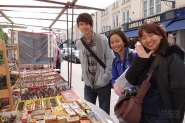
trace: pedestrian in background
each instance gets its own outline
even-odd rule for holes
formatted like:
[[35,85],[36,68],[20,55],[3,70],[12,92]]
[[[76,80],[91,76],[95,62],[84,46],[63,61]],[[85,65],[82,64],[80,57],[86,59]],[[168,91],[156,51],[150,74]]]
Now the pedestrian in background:
[[140,123],[182,123],[183,121],[185,109],[185,66],[183,62],[184,58],[184,52],[179,46],[175,45],[170,45],[167,39],[165,31],[161,25],[155,22],[149,20],[143,24],[138,30],[138,34],[141,44],[136,44],[135,47],[138,57],[135,58],[131,65],[128,69],[126,73],[126,78],[130,84],[135,85],[141,85],[146,78],[148,71],[154,60],[157,56],[162,57],[162,58],[159,64],[156,68],[151,77],[149,81],[150,81],[151,85],[145,96],[143,100],[142,109],[142,113]]
[[[82,74],[85,85],[84,90],[84,99],[94,104],[96,104],[96,100],[98,96],[99,102],[99,107],[105,111],[108,115],[110,112],[110,107],[111,87],[111,81],[110,83],[111,77],[111,66],[112,60],[114,57],[113,51],[109,48],[108,43],[108,41],[106,37],[96,33],[92,31],[93,24],[93,20],[90,14],[86,13],[83,13],[78,16],[76,21],[77,23],[78,29],[82,32],[83,36],[80,41],[79,39],[76,44],[77,50],[79,50],[79,56],[81,64],[82,70]],[[83,40],[88,46],[98,57],[106,66],[105,70],[101,65],[100,65],[86,48],[82,42]]]

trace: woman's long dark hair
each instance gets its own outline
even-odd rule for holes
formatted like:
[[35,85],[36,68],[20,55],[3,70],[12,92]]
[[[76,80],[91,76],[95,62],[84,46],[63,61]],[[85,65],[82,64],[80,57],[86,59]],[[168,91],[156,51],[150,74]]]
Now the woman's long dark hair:
[[160,41],[159,47],[155,53],[161,55],[163,55],[166,48],[170,47],[170,45],[167,39],[166,33],[162,26],[158,23],[157,22],[149,21],[149,19],[146,23],[145,21],[143,25],[139,27],[138,32],[138,36],[140,40],[143,35],[143,31],[147,32],[148,33],[152,33],[159,36],[162,36],[161,43]]
[[108,43],[110,48],[112,49],[110,43],[110,37],[114,34],[116,34],[120,36],[122,40],[125,44],[124,47],[127,47],[128,43],[127,39],[125,35],[120,29],[118,29],[111,31],[111,32],[108,38]]

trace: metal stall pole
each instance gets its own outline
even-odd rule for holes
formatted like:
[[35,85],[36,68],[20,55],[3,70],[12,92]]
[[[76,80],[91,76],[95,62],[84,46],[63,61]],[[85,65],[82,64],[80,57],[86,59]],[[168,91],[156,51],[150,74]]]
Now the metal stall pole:
[[74,5],[72,8],[72,27],[71,40],[72,41],[71,44],[71,65],[70,69],[71,67],[70,72],[70,87],[71,89],[72,77],[72,49],[73,35],[73,21],[74,17],[73,19],[74,14],[73,16],[74,12]]
[[13,28],[13,24],[12,22],[12,26],[11,37],[11,43],[9,44],[14,44],[14,39]]
[[50,47],[50,70],[51,68],[51,61],[52,63],[51,59],[52,61],[51,56],[51,28],[49,28],[49,35]]
[[68,68],[68,85],[70,88],[71,89],[70,84],[69,73],[70,75],[69,70],[69,59],[68,61],[69,57],[69,45],[68,38],[69,40],[68,29],[68,8],[66,9],[67,23],[67,50],[68,54],[67,58]]

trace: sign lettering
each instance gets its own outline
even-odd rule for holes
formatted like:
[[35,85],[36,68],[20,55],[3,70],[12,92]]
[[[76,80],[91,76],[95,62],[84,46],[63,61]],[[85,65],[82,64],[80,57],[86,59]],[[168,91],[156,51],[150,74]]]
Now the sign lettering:
[[134,22],[129,24],[129,29],[138,27],[142,25],[146,20],[151,20],[155,22],[160,22],[160,16],[156,16],[156,17],[149,18],[138,21]]

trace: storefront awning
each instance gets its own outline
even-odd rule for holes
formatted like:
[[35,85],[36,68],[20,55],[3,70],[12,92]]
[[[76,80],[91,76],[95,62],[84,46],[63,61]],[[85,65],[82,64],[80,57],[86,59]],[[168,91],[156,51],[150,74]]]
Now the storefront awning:
[[137,30],[133,30],[131,31],[125,32],[126,37],[129,38],[133,37],[137,37],[138,33],[137,35]]
[[172,21],[173,20],[167,20],[159,23],[164,27],[164,28],[169,25]]
[[185,19],[181,20],[175,21],[173,23],[166,27],[166,31],[168,32],[173,31],[181,30],[185,29]]

